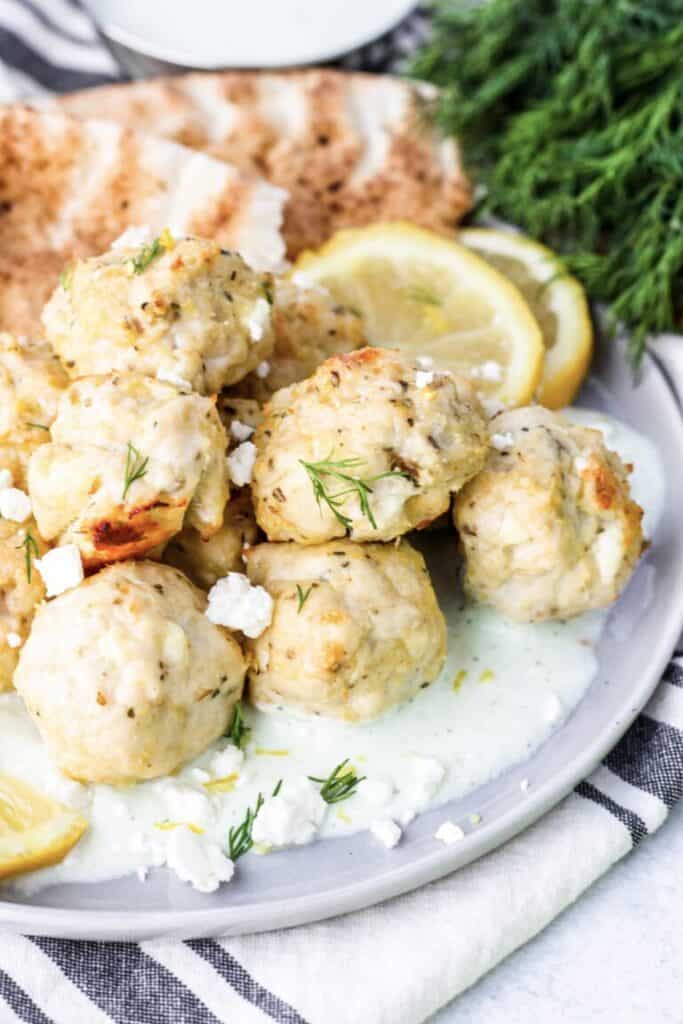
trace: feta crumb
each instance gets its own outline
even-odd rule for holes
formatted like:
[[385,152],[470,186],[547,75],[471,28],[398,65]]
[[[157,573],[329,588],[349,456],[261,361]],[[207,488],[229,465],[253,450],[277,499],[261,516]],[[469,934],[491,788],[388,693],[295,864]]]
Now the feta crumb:
[[387,818],[372,820],[370,827],[370,833],[377,839],[388,849],[395,847],[401,839],[402,831],[400,827],[392,820]]
[[580,474],[584,472],[587,468],[589,464],[589,460],[582,456],[577,456],[574,460],[574,467],[576,471]]
[[507,451],[514,447],[514,438],[513,434],[509,432],[503,433],[494,433],[491,437],[491,445],[499,451]]
[[13,483],[13,477],[12,472],[8,469],[4,468],[0,470],[0,490],[11,488]]
[[435,372],[430,370],[417,370],[415,377],[415,384],[418,389],[422,389],[429,386],[433,383],[435,376]]
[[502,378],[502,368],[500,364],[493,360],[489,360],[478,366],[473,367],[470,372],[470,376],[475,379],[479,379],[494,382],[499,382]]
[[414,757],[412,761],[413,775],[411,786],[420,790],[424,797],[425,803],[432,797],[442,782],[445,774],[445,767],[437,760],[432,758]]
[[184,378],[172,372],[173,371],[162,368],[157,371],[157,379],[160,381],[169,383],[183,391],[192,391],[192,384]]
[[465,835],[464,831],[456,824],[449,820],[445,820],[439,827],[433,836],[445,845],[449,846],[464,839]]
[[188,771],[188,776],[192,781],[193,783],[201,785],[211,780],[211,774],[206,770],[199,768],[193,768]]
[[190,785],[170,779],[164,779],[159,786],[166,809],[166,815],[171,821],[194,825],[200,827],[210,824],[213,816],[213,809],[209,798],[206,793]]
[[76,545],[70,544],[55,548],[48,552],[40,559],[35,559],[34,564],[40,573],[46,588],[46,597],[53,597],[77,586],[84,580],[84,574],[80,551]]
[[520,789],[523,793],[527,793],[530,787],[529,779],[525,778],[520,781]]
[[321,824],[326,811],[327,805],[320,795],[318,787],[307,778],[303,777],[297,780],[286,782],[278,794],[265,800],[253,825],[252,836],[255,843],[275,847],[306,844],[312,840]]
[[253,470],[257,454],[256,446],[250,441],[243,441],[227,458],[228,472],[231,480],[238,487],[246,486],[251,482]]
[[229,882],[234,874],[234,862],[226,857],[217,844],[195,833],[186,826],[180,826],[170,831],[166,854],[166,865],[177,874],[181,881],[189,882],[194,888],[203,893],[215,892],[222,882]]
[[257,638],[271,623],[273,611],[273,600],[269,593],[261,586],[252,586],[246,575],[232,572],[216,582],[209,592],[206,614],[210,621],[242,632],[252,639]]
[[230,429],[230,433],[237,441],[242,442],[248,440],[254,432],[254,428],[244,423],[237,419],[231,420]]
[[415,360],[418,366],[422,370],[428,370],[432,368],[434,364],[433,358],[429,356],[417,356]]
[[22,638],[18,633],[14,632],[9,632],[6,637],[6,642],[10,648],[17,648],[21,646],[22,642]]
[[149,243],[152,239],[152,232],[149,226],[130,226],[116,239],[111,244],[111,249],[128,248],[136,248]]
[[356,793],[359,798],[365,802],[378,806],[386,805],[392,797],[394,792],[394,788],[392,784],[383,780],[366,778],[359,782],[356,789]]
[[270,373],[271,367],[270,363],[267,361],[263,361],[258,364],[255,371],[256,375],[259,379],[263,379],[267,378]]
[[212,755],[208,768],[210,775],[215,778],[224,778],[228,776],[239,772],[244,760],[245,755],[239,748],[232,744],[229,745]]
[[0,490],[0,516],[6,519],[21,523],[30,517],[32,510],[32,505],[29,496],[23,491],[14,487],[8,486]]
[[[602,533],[598,535],[593,544],[592,550],[601,578],[605,581],[610,581],[616,577],[621,566],[624,550],[623,530],[620,523],[616,522],[611,525]],[[0,500],[3,495],[0,491]]]
[[244,319],[244,323],[248,330],[252,341],[257,342],[261,340],[264,334],[266,327],[270,324],[271,310],[270,305],[265,298],[258,298],[252,307],[247,317]]

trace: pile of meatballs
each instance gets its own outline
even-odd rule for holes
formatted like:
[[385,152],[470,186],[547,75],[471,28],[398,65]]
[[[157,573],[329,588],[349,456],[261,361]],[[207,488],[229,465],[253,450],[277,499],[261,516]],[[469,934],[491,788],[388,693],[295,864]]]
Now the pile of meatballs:
[[[259,707],[280,707],[361,722],[411,698],[439,675],[446,655],[446,629],[424,560],[405,537],[454,511],[453,582],[462,576],[467,595],[518,621],[564,619],[614,601],[642,551],[641,510],[630,498],[627,469],[600,436],[538,406],[501,412],[489,420],[472,383],[395,351],[367,346],[361,319],[322,291],[253,272],[239,256],[203,239],[135,238],[133,231],[103,255],[68,266],[43,313],[45,342],[0,335],[0,690],[16,687],[60,770],[79,781],[125,783],[169,774],[227,731],[242,695]],[[81,575],[46,593],[40,566],[48,553],[60,548],[80,560]]]

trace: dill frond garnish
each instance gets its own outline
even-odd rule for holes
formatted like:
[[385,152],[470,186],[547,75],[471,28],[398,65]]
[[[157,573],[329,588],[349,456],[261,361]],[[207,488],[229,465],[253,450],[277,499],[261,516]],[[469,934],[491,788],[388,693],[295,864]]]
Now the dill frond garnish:
[[125,501],[128,492],[132,484],[146,475],[149,457],[143,457],[139,451],[133,446],[131,442],[128,442],[124,481],[124,486],[121,499]]
[[[230,828],[228,838],[229,859],[235,861],[252,849],[253,845],[252,829],[257,816],[265,801],[262,793],[259,792],[254,806],[247,809],[245,816],[239,825]],[[272,794],[273,798],[279,794],[283,780],[279,780],[274,789]]]
[[25,565],[27,581],[30,583],[32,580],[32,560],[39,557],[40,554],[38,545],[30,530],[27,530],[23,541],[16,547],[25,549]]
[[60,273],[59,281],[62,288],[66,291],[70,290],[73,276],[73,266],[70,264],[64,267]]
[[310,586],[304,591],[298,583],[296,587],[298,602],[297,614],[300,614],[312,590],[312,585]]
[[683,312],[683,148],[680,141],[683,110],[683,0],[652,0],[648,3],[587,3],[583,0],[493,0],[480,4],[464,4],[459,0],[438,0],[434,11],[432,36],[410,68],[417,78],[429,80],[443,89],[434,113],[440,129],[461,139],[466,159],[480,182],[484,196],[480,209],[514,223],[560,252],[567,269],[579,277],[592,299],[607,303],[611,323],[624,322],[630,329],[630,358],[635,368],[640,363],[648,334],[680,329]]
[[357,786],[366,777],[358,777],[355,770],[349,763],[348,759],[344,759],[332,772],[326,779],[309,776],[310,780],[321,785],[320,795],[326,803],[330,804],[339,802],[353,795]]
[[239,701],[235,706],[235,710],[230,728],[226,735],[237,748],[243,749],[247,742],[251,733],[251,729],[246,723],[244,719],[241,703]]
[[141,274],[152,263],[155,258],[165,251],[165,247],[162,243],[161,237],[157,237],[151,243],[142,246],[139,253],[129,261],[131,267],[134,274]]
[[[357,496],[362,515],[368,519],[373,528],[378,529],[370,503],[369,497],[372,493],[372,485],[383,479],[394,477],[410,478],[406,473],[398,471],[390,471],[371,477],[363,478],[343,471],[358,468],[364,464],[364,460],[359,458],[350,458],[333,461],[331,452],[327,459],[315,463],[298,460],[306,471],[311,482],[315,499],[319,507],[325,503],[340,523],[349,531],[353,521],[340,510],[351,495]],[[341,490],[331,493],[327,490],[324,481],[327,477],[348,485]]]

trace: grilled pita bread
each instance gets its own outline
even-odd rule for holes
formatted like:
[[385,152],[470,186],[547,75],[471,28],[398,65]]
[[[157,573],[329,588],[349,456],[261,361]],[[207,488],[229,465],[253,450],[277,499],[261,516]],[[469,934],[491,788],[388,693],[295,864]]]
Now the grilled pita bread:
[[162,139],[133,132],[112,122],[79,120],[58,112],[38,112],[22,107],[7,107],[0,114],[0,327],[16,334],[40,334],[40,311],[56,284],[62,268],[74,257],[100,253],[129,226],[145,225],[213,238],[238,251],[258,269],[275,269],[283,260],[284,248],[279,230],[285,193],[221,161]]
[[246,170],[261,173],[268,181],[289,191],[283,231],[289,256],[294,257],[304,248],[317,247],[340,227],[400,218],[449,234],[470,205],[470,191],[455,142],[437,137],[426,114],[435,93],[430,86],[412,84],[397,78],[321,69],[275,73],[237,72],[187,75],[98,88],[60,97],[61,108],[80,118],[105,117],[134,129],[153,132],[213,155]]

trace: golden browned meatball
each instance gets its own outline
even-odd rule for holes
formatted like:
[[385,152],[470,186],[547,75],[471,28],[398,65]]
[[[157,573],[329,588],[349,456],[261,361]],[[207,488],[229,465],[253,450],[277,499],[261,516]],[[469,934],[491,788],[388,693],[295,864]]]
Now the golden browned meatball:
[[28,636],[36,607],[46,594],[40,574],[35,567],[35,560],[43,555],[47,549],[32,519],[21,524],[0,518],[0,692],[11,688],[13,675],[18,659],[21,647]]
[[229,492],[225,454],[228,441],[212,400],[195,394],[181,393],[170,384],[133,374],[83,378],[73,383],[60,401],[58,415],[52,427],[52,441],[35,451],[29,469],[29,488],[39,528],[45,539],[78,545],[86,568],[95,568],[116,560],[143,555],[181,531],[184,523],[197,529],[202,537],[210,537],[220,529]]
[[158,238],[136,247],[117,245],[101,256],[78,261],[67,270],[44,311],[43,320],[48,337],[73,377],[129,371],[154,376],[208,395],[240,380],[270,355],[273,345],[268,278],[253,272],[238,254],[222,250],[217,243],[195,238],[173,240],[167,231]]
[[286,279],[275,280],[273,312],[274,350],[267,362],[245,378],[238,387],[239,393],[250,396],[262,403],[267,401],[275,391],[309,377],[325,359],[333,355],[356,350],[367,344],[362,321],[358,314],[346,307],[338,305],[324,289],[317,287],[301,287]]
[[163,561],[181,570],[199,587],[208,590],[220,579],[230,572],[244,572],[242,556],[245,547],[255,544],[259,534],[254,516],[249,488],[242,488],[225,506],[223,526],[211,537],[204,540],[195,528],[186,527],[170,541],[164,552]]
[[465,553],[465,586],[471,597],[495,607],[511,619],[528,622],[568,618],[612,603],[625,585],[642,550],[641,508],[631,500],[626,470],[618,456],[605,447],[600,432],[574,425],[559,414],[537,406],[501,413],[491,422],[493,447],[485,469],[460,492],[455,501],[455,520]]
[[242,690],[246,664],[239,646],[227,630],[211,623],[205,614],[206,596],[174,568],[150,562],[126,562],[111,566],[41,607],[20,657],[14,681],[54,760],[65,774],[85,782],[125,783],[167,775],[201,752],[225,731]]
[[417,363],[394,351],[376,348],[368,348],[328,359],[310,379],[277,392],[265,410],[265,417],[254,438],[258,450],[252,484],[257,520],[271,540],[312,544],[347,535],[358,541],[391,540],[416,527],[424,527],[448,509],[451,495],[480,469],[487,455],[488,430],[484,414],[471,384],[444,372],[422,371]]
[[11,471],[15,485],[22,488],[25,484],[28,463],[33,450],[50,439],[49,428],[55,417],[59,398],[68,383],[68,378],[57,357],[49,345],[16,338],[6,333],[0,333],[0,466]]
[[254,656],[249,676],[251,700],[258,705],[286,705],[314,714],[355,721],[373,718],[397,703],[407,700],[439,675],[446,655],[446,627],[422,556],[404,541],[398,545],[334,543],[303,547],[296,544],[261,544],[247,551],[247,570],[252,583],[264,586],[275,600],[271,626],[250,644]]

